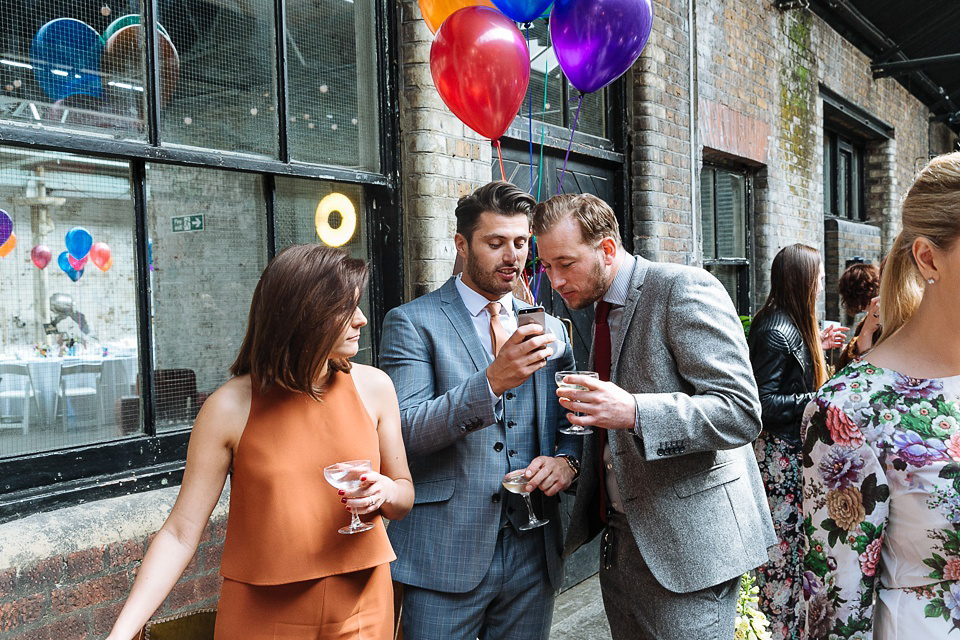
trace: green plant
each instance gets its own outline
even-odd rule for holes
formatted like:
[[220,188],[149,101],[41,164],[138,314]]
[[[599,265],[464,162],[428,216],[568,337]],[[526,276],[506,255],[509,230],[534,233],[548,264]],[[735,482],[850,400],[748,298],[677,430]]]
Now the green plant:
[[734,640],[769,640],[773,637],[767,629],[769,622],[764,614],[757,609],[759,589],[755,584],[755,580],[750,574],[746,574],[741,577],[739,593],[736,610],[736,619]]
[[747,315],[740,315],[739,317],[742,324],[745,336],[748,338],[752,322],[751,316]]

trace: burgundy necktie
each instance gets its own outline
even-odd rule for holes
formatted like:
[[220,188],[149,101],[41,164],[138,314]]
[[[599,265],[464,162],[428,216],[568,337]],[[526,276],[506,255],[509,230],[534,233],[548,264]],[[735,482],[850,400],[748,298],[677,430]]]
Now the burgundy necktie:
[[[611,370],[611,338],[608,317],[612,304],[604,300],[600,300],[596,305],[595,312],[594,343],[594,368],[601,381],[609,381]],[[606,484],[606,476],[603,461],[603,454],[607,437],[606,429],[597,428],[598,434],[597,440],[598,444],[596,463],[599,473],[600,499],[600,516],[602,521],[606,522],[607,499]]]

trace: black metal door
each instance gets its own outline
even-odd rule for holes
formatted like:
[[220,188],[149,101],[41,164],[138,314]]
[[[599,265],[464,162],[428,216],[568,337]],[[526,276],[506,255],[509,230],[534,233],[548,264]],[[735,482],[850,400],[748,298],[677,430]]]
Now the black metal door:
[[[621,230],[626,230],[622,198],[618,197],[622,168],[599,162],[589,164],[579,160],[568,160],[561,189],[559,188],[564,161],[563,155],[558,153],[544,153],[541,185],[539,166],[539,149],[535,146],[534,165],[531,177],[529,150],[523,143],[518,142],[514,145],[502,147],[504,170],[507,181],[533,193],[542,201],[558,193],[592,193],[610,204],[616,213]],[[546,276],[542,275],[537,301],[551,314],[563,320],[572,331],[571,339],[578,369],[588,366],[593,316],[593,307],[578,311],[568,309],[560,296],[553,291]],[[598,572],[599,538],[591,542],[566,560],[562,591],[578,583]],[[561,512],[565,532],[569,523],[569,514],[573,506],[573,494],[563,494],[561,498]],[[499,161],[494,154],[492,178],[501,178]]]

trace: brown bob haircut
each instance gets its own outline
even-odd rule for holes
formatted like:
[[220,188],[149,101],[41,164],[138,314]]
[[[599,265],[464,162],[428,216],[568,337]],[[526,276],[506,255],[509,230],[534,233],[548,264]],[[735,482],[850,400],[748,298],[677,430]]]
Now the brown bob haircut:
[[603,200],[593,194],[586,193],[582,194],[564,194],[556,195],[544,202],[537,204],[534,210],[532,227],[534,235],[541,235],[547,233],[563,219],[569,215],[575,220],[580,229],[584,243],[591,245],[599,245],[602,240],[607,237],[614,239],[618,246],[622,246],[618,222],[612,208]]
[[350,258],[345,251],[318,244],[291,245],[273,258],[263,272],[253,295],[246,334],[236,360],[229,371],[235,376],[248,374],[264,393],[274,384],[320,399],[326,382],[318,379],[328,361],[330,376],[335,371],[350,371],[350,362],[345,359],[329,359],[330,354],[354,313],[367,282],[368,266],[363,260]]
[[488,212],[504,216],[524,215],[529,220],[532,211],[536,202],[532,196],[511,183],[503,181],[493,181],[477,189],[472,193],[459,199],[455,212],[457,224],[456,232],[462,235],[470,242],[480,217],[484,212]]

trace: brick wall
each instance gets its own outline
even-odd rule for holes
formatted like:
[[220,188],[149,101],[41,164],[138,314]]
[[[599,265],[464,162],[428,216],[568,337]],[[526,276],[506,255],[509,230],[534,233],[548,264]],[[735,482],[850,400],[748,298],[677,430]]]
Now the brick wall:
[[437,288],[450,276],[456,255],[453,238],[455,230],[454,208],[459,197],[490,181],[491,144],[468,128],[446,108],[433,83],[429,63],[430,47],[434,37],[424,22],[417,1],[401,0],[400,36],[401,73],[400,84],[401,167],[405,241],[406,298],[412,299]]
[[[904,188],[911,183],[918,157],[926,158],[928,143],[927,109],[893,79],[873,80],[868,58],[808,10],[779,11],[769,3],[744,2],[720,3],[696,0],[699,149],[713,158],[722,153],[732,165],[754,171],[754,215],[754,305],[763,304],[769,287],[769,267],[776,252],[789,243],[802,242],[824,250],[823,191],[823,103],[819,93],[822,86],[895,128],[895,139],[869,144],[865,159],[867,208],[870,224],[879,228],[880,252],[889,247],[898,230],[898,205]],[[857,225],[833,251],[850,250],[871,253],[878,236],[873,229]],[[834,260],[843,263],[849,256],[837,253]],[[766,148],[760,137],[768,135]]]
[[694,219],[691,201],[690,152],[690,82],[689,29],[686,0],[666,0],[655,5],[653,31],[642,55],[627,77],[628,116],[631,158],[628,168],[630,193],[633,214],[634,246],[638,253],[650,259],[690,264],[698,257],[694,245]]
[[[110,630],[130,589],[146,548],[173,505],[178,489],[174,488],[73,507],[0,525],[0,640],[81,640],[104,637]],[[160,616],[216,605],[221,581],[218,571],[226,518],[226,496],[223,497],[203,535],[197,554],[172,592],[155,615]]]

